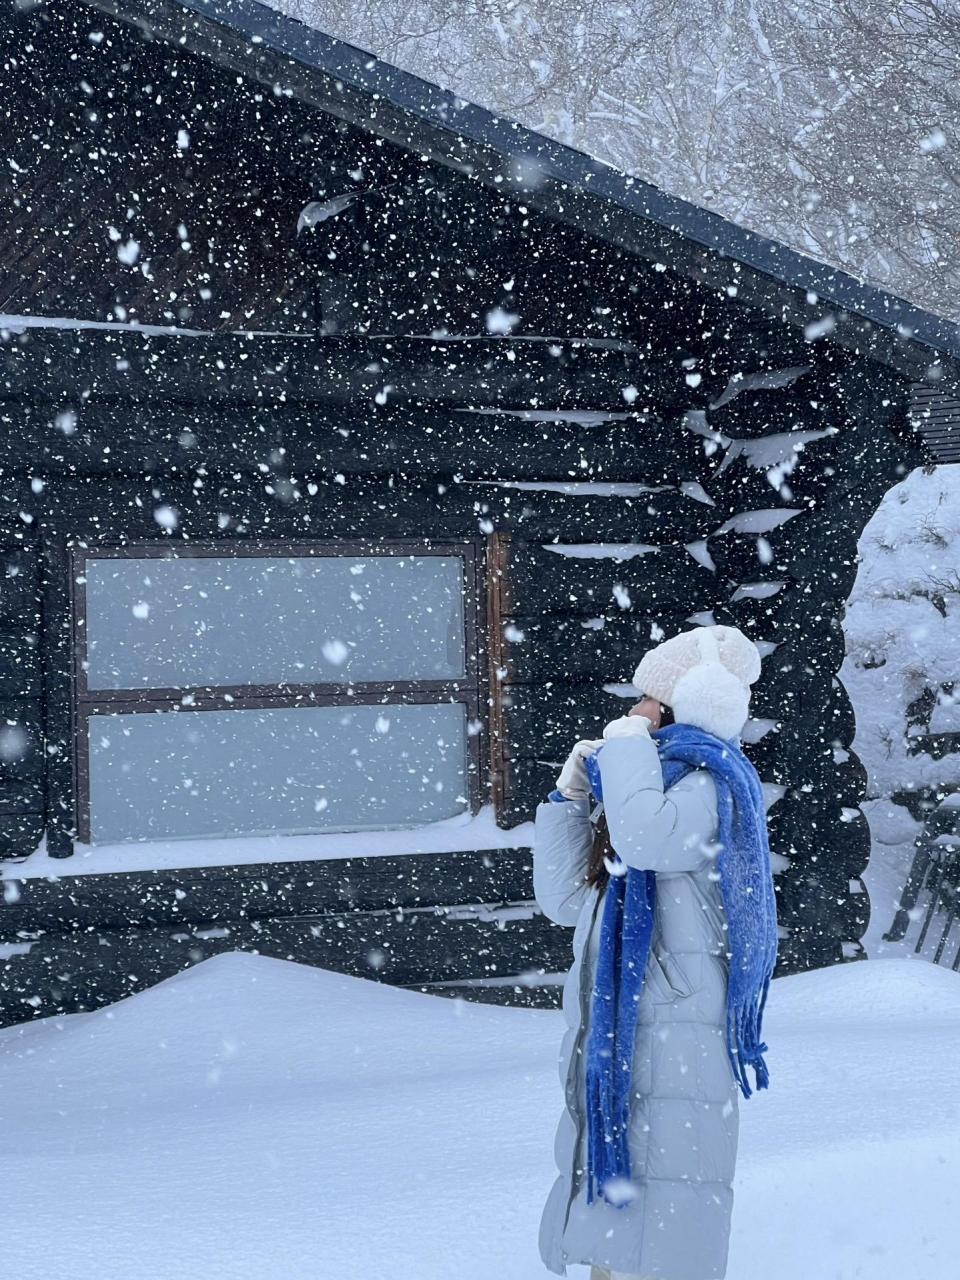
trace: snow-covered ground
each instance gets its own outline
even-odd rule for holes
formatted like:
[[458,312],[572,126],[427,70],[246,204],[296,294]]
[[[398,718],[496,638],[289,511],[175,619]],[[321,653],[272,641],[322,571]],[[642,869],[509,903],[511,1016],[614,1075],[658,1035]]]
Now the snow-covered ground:
[[[445,1280],[530,1280],[545,1275],[535,1251],[539,1211],[553,1174],[551,1144],[561,1102],[555,1066],[561,1029],[560,1014],[465,1004],[260,957],[230,953],[108,1009],[0,1032],[0,1114],[6,1190],[1,1274],[24,1280]],[[960,976],[923,962],[888,960],[778,979],[768,1007],[772,1090],[744,1104],[729,1280],[953,1280],[957,1272],[955,1227],[960,1214],[960,1098],[952,1068],[960,1058]]]

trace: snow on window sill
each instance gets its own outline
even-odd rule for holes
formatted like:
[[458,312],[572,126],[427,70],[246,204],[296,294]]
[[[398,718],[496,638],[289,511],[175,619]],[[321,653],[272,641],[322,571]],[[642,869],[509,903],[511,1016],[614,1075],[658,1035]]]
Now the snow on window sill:
[[235,866],[328,860],[355,857],[403,856],[420,853],[456,853],[499,848],[530,848],[533,842],[533,822],[523,823],[507,831],[496,826],[492,805],[486,805],[475,815],[462,815],[423,826],[407,829],[290,836],[248,837],[145,842],[94,846],[76,844],[73,858],[50,859],[44,843],[24,862],[0,864],[3,880],[13,880]]

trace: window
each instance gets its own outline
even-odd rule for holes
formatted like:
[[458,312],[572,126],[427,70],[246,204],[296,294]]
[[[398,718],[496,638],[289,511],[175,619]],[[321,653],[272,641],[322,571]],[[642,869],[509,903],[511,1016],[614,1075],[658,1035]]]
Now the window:
[[97,843],[198,837],[304,833],[414,826],[476,809],[479,802],[479,596],[473,545],[395,544],[380,545],[153,547],[85,550],[75,557],[77,760],[79,838]]

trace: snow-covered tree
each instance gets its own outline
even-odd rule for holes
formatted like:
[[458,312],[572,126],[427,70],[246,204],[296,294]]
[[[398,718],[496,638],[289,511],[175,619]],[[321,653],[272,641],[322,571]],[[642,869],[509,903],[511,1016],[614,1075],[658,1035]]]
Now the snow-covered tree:
[[960,9],[955,0],[593,0],[560,5],[554,0],[466,0],[453,7],[441,0],[271,0],[277,8],[402,67],[681,196],[877,283],[945,315],[960,317],[960,242],[954,232],[960,218],[960,159],[956,143],[960,114]]

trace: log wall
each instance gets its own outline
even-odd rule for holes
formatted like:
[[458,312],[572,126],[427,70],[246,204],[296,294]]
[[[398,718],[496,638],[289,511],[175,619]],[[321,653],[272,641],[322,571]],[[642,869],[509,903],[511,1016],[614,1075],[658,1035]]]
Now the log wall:
[[[173,540],[470,539],[486,554],[496,633],[490,636],[494,694],[487,751],[504,827],[529,820],[573,741],[596,733],[625,707],[623,686],[648,645],[708,617],[740,625],[766,652],[754,700],[755,734],[748,750],[777,798],[770,817],[781,925],[781,972],[856,956],[869,911],[862,880],[870,839],[861,811],[864,771],[852,751],[854,712],[836,676],[843,658],[842,611],[856,572],[858,534],[885,490],[923,457],[907,427],[906,384],[874,364],[825,350],[773,387],[697,391],[665,363],[648,366],[650,404],[628,409],[607,381],[608,357],[579,353],[576,386],[561,373],[547,408],[520,410],[512,374],[484,412],[459,402],[465,383],[450,386],[447,401],[421,401],[423,355],[409,352],[413,392],[397,403],[352,410],[317,374],[312,402],[250,402],[256,379],[230,340],[240,374],[216,403],[200,403],[209,343],[192,366],[187,344],[123,339],[135,380],[117,382],[115,337],[97,338],[45,334],[6,352],[0,416],[9,429],[2,511],[5,576],[0,608],[0,690],[11,749],[0,763],[0,849],[8,860],[29,854],[44,829],[51,853],[70,855],[74,822],[69,555],[70,545],[167,540],[152,514],[161,502],[179,513]],[[409,985],[481,991],[487,998],[552,999],[551,976],[565,967],[570,939],[533,910],[528,848],[145,875],[73,876],[65,855],[61,881],[8,881],[0,942],[14,945],[6,964],[7,1018],[103,1003],[226,947],[248,947]],[[346,351],[360,370],[360,345],[342,344],[298,356],[309,375]],[[57,354],[76,358],[91,396],[66,396],[77,383]],[[590,389],[586,411],[570,411],[577,387]]]

